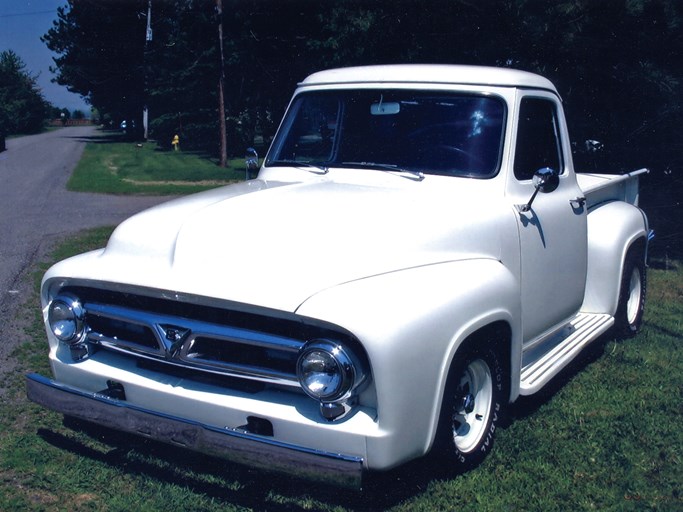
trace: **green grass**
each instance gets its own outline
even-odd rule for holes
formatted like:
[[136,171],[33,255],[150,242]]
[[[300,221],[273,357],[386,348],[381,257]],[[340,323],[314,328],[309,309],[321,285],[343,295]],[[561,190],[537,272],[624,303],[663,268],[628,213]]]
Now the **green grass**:
[[244,159],[239,158],[229,161],[227,169],[219,167],[215,161],[195,153],[179,151],[160,151],[154,142],[139,144],[131,142],[122,142],[114,138],[99,137],[94,141],[87,144],[81,159],[68,182],[67,189],[74,191],[120,194],[167,195],[186,194],[244,180]]
[[[479,468],[456,477],[446,476],[426,460],[414,462],[398,470],[374,478],[363,493],[337,490],[246,469],[218,460],[122,434],[82,425],[67,429],[61,416],[26,401],[22,377],[26,370],[49,374],[43,329],[37,304],[37,285],[24,310],[30,319],[25,343],[15,352],[21,369],[2,385],[9,391],[0,406],[0,511],[44,510],[86,511],[188,510],[223,511],[254,510],[297,511],[395,510],[400,511],[462,510],[516,511],[593,510],[683,510],[683,409],[683,356],[680,349],[683,336],[683,268],[674,265],[670,270],[651,269],[645,327],[639,336],[621,342],[608,338],[596,344],[583,359],[572,366],[540,396],[520,400],[512,409],[510,422],[499,431],[494,452]],[[60,248],[51,261],[103,244],[110,230],[96,230]]]

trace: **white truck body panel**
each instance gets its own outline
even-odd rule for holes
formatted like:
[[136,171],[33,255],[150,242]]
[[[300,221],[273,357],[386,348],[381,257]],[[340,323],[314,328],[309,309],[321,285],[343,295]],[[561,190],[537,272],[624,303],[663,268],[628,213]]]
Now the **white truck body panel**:
[[[587,345],[616,323],[623,294],[622,274],[630,272],[633,249],[647,246],[648,225],[638,206],[638,171],[624,176],[575,173],[560,97],[551,82],[537,75],[514,70],[460,66],[376,66],[333,70],[311,75],[300,84],[263,168],[255,180],[172,201],[132,217],[117,228],[105,248],[57,263],[43,277],[42,298],[54,381],[30,376],[29,395],[38,402],[71,415],[83,404],[96,404],[97,415],[85,419],[103,423],[113,404],[129,416],[130,431],[146,431],[141,424],[169,421],[153,437],[192,428],[202,440],[187,445],[261,467],[293,471],[297,461],[319,461],[322,469],[307,477],[350,483],[367,469],[385,470],[427,453],[435,441],[449,392],[449,376],[469,351],[498,352],[505,382],[496,381],[506,403],[538,391]],[[490,127],[501,129],[492,167],[479,171],[418,168],[362,159],[314,160],[300,155],[342,150],[329,142],[340,134],[341,119],[366,97],[377,97],[369,109],[358,110],[380,129],[396,129],[399,111],[404,116],[423,103],[436,112],[463,103],[473,110],[456,123],[436,123],[426,140],[436,142],[420,154],[421,146],[402,148],[428,159],[442,149],[476,167],[481,161],[473,153]],[[522,132],[529,105],[551,111],[559,168],[551,171],[554,187],[542,185],[518,164],[529,145]],[[313,399],[304,378],[305,353],[322,357],[331,338],[346,358],[331,375],[350,384],[338,397]],[[84,310],[80,339],[58,340],[54,304],[65,294]],[[436,143],[443,129],[459,130],[468,123],[470,149]],[[287,137],[300,128],[297,122],[315,129],[292,144]],[[482,432],[482,450],[488,449],[488,432]],[[393,150],[376,142],[367,148]],[[368,142],[360,137],[350,151]],[[252,447],[234,450],[232,442]]]

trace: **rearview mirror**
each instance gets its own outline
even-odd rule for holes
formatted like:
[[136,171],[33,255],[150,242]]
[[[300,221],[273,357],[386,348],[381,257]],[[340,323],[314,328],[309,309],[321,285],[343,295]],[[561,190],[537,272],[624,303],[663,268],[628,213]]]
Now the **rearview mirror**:
[[379,115],[394,115],[400,113],[400,104],[396,102],[381,102],[377,103],[373,103],[371,106],[371,114],[376,116]]

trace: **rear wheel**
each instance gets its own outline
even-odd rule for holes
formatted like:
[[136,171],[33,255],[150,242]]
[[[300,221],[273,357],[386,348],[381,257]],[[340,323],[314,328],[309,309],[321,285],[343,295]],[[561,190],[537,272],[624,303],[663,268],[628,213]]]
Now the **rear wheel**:
[[492,448],[494,434],[501,420],[506,397],[504,391],[506,389],[503,368],[496,353],[492,349],[485,347],[476,347],[458,353],[448,379],[441,415],[437,443],[435,447],[438,456],[442,457],[452,469],[468,469],[479,464]]
[[630,251],[627,256],[622,277],[620,288],[619,301],[615,318],[615,325],[617,332],[620,336],[627,337],[636,335],[641,330],[643,317],[646,293],[646,272],[644,259],[639,251]]

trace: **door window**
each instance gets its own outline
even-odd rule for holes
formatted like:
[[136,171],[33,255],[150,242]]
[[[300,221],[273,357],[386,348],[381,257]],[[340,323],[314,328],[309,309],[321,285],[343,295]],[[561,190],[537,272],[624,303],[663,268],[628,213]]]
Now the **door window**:
[[558,121],[556,112],[555,103],[549,100],[540,98],[523,98],[521,102],[514,164],[514,175],[519,181],[530,180],[535,172],[542,168],[548,167],[561,174],[563,170]]

